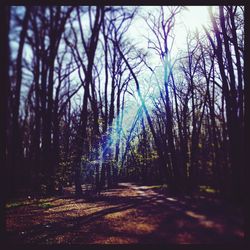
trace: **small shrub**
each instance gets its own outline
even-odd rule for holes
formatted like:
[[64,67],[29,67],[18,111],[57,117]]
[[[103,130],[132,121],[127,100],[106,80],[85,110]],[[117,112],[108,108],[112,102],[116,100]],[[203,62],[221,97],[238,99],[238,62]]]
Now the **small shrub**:
[[216,193],[216,190],[212,188],[209,186],[200,186],[200,191],[206,193]]

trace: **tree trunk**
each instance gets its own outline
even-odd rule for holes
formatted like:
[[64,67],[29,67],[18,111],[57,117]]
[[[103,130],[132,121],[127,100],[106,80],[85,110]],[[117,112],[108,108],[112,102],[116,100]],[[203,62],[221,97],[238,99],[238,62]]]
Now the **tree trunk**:
[[[0,10],[0,18],[1,26],[0,28],[2,36],[0,49],[1,49],[2,60],[1,67],[2,85],[1,89],[0,108],[1,123],[0,124],[0,139],[1,143],[0,150],[0,159],[2,168],[1,179],[1,184],[0,191],[2,199],[0,206],[1,211],[4,211],[6,202],[9,197],[9,192],[11,180],[11,176],[9,174],[9,167],[7,163],[7,157],[8,159],[7,150],[7,131],[9,118],[8,113],[8,103],[10,90],[9,67],[9,61],[10,63],[9,57],[10,53],[9,44],[9,40],[8,38],[9,32],[10,6],[2,6]],[[6,228],[5,222],[6,224],[4,213],[1,213],[0,218],[0,231],[2,232],[0,238],[1,242],[5,242],[6,238],[5,232]]]
[[22,150],[20,130],[19,123],[19,116],[20,96],[22,80],[22,67],[23,51],[25,39],[27,31],[30,13],[30,7],[26,7],[26,9],[24,17],[22,24],[22,29],[20,34],[20,38],[18,51],[16,63],[16,83],[14,91],[15,95],[13,102],[13,109],[12,136],[12,140],[11,158],[12,162],[11,166],[12,178],[12,187],[11,185],[12,191],[13,196],[14,194],[18,184],[18,166],[22,160]]

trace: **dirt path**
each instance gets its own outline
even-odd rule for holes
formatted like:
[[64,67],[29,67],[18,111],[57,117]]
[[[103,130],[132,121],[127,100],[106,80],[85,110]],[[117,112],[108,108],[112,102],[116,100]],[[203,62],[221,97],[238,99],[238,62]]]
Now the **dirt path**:
[[235,208],[231,208],[218,201],[205,199],[192,199],[188,197],[179,198],[166,195],[159,192],[159,189],[148,186],[140,186],[130,183],[120,183],[118,188],[106,191],[95,201],[87,201],[83,199],[76,199],[71,195],[72,189],[68,189],[66,195],[62,197],[55,197],[46,199],[21,201],[27,205],[21,205],[16,207],[8,208],[6,212],[6,220],[8,235],[8,239],[10,243],[25,243],[48,244],[54,243],[71,244],[93,243],[100,244],[144,243],[224,243],[239,242],[244,238],[243,227],[243,219],[240,211]]

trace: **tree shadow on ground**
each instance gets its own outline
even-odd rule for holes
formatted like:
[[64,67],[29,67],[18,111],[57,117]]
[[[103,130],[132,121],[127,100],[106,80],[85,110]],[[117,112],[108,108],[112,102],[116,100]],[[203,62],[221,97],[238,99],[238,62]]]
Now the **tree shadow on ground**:
[[[43,237],[38,237],[40,239],[35,243],[42,243],[44,240],[57,235],[57,234],[68,233],[72,231],[77,231],[80,225],[88,223],[96,220],[102,217],[111,213],[120,212],[130,208],[132,208],[139,204],[135,203],[132,203],[132,204],[128,202],[127,204],[125,203],[121,205],[111,208],[104,209],[100,211],[93,213],[90,214],[86,216],[81,216],[73,218],[66,218],[63,220],[58,222],[48,223],[44,226],[39,224],[31,227],[29,229],[23,236],[21,235],[20,239],[24,242],[29,242],[30,237],[31,238],[37,238],[38,235],[39,236],[45,235]],[[19,235],[20,237],[20,233],[18,231],[14,231],[10,233],[10,236]],[[46,234],[44,235],[44,231],[46,231]]]
[[[107,191],[102,194],[95,203],[89,203],[83,199],[68,199],[67,202],[74,204],[88,204],[88,208],[81,208],[81,211],[90,209],[92,204],[96,204],[101,210],[79,216],[77,213],[80,209],[71,209],[70,211],[72,216],[63,217],[56,221],[49,223],[29,226],[25,232],[14,230],[8,233],[8,238],[10,242],[27,243],[56,243],[61,236],[62,242],[73,243],[92,243],[96,242],[115,243],[200,243],[224,243],[239,242],[243,239],[242,234],[242,221],[238,220],[224,207],[222,203],[215,202],[204,199],[195,199],[191,197],[175,197],[166,195],[153,189],[137,186],[133,184],[120,185],[119,188]],[[128,191],[126,196],[120,195],[123,189]],[[62,213],[61,212],[50,212],[51,216]]]

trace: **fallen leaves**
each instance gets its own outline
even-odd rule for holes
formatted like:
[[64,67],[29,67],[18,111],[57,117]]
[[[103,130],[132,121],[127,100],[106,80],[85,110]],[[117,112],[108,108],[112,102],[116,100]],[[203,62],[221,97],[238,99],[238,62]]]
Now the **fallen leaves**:
[[[137,186],[130,183],[120,185],[117,189],[107,190],[94,202],[83,199],[77,199],[73,198],[73,189],[68,187],[67,194],[72,194],[72,196],[62,197],[53,197],[36,200],[28,199],[22,201],[18,201],[17,205],[7,207],[6,214],[6,229],[9,234],[10,242],[15,243],[58,244],[124,244],[147,243],[192,243],[207,242],[215,240],[235,238],[239,240],[243,238],[243,232],[239,224],[227,222],[228,217],[221,215],[209,216],[206,210],[198,211],[199,204],[191,202],[191,198],[188,200],[183,200],[176,197],[170,197],[165,194],[157,192],[159,188],[147,186]],[[213,230],[213,236],[208,236],[206,232]],[[231,229],[226,231],[227,226]]]

